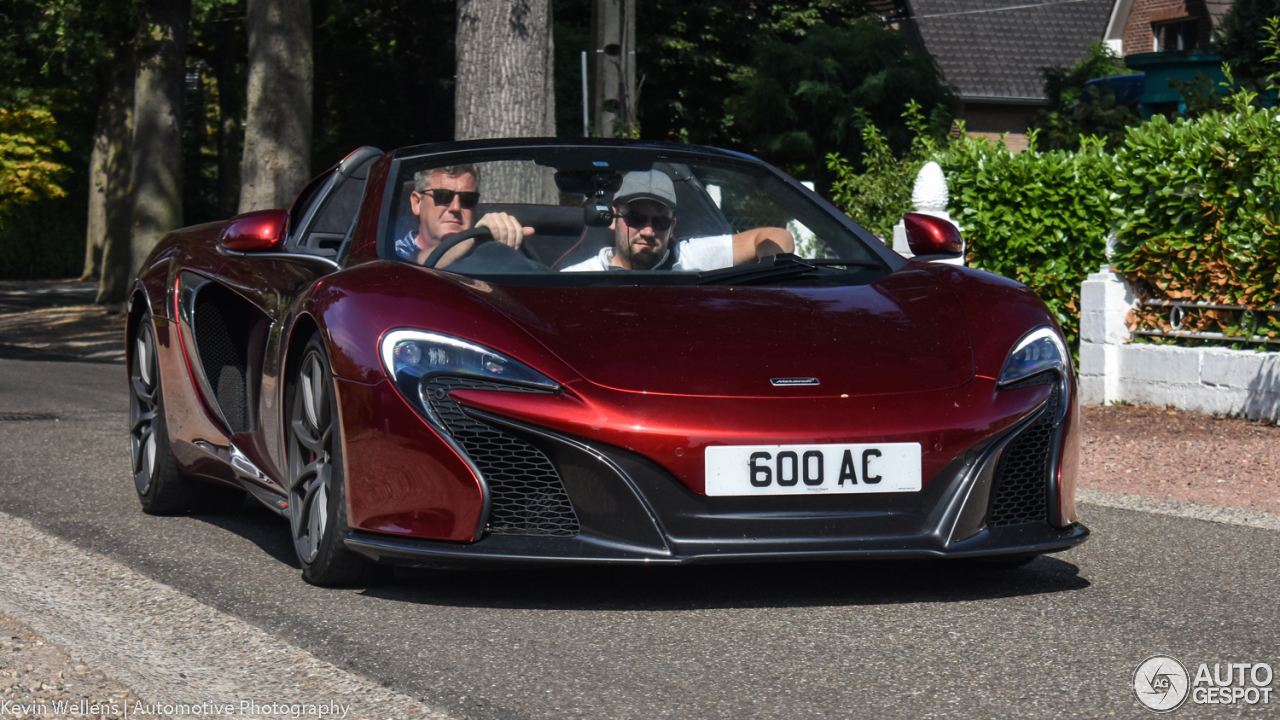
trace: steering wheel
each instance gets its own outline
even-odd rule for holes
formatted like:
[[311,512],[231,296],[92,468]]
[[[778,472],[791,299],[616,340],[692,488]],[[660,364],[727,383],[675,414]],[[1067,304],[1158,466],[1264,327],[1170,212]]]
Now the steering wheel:
[[476,239],[477,243],[494,239],[488,227],[476,227],[469,230],[462,231],[445,237],[430,254],[424,262],[423,267],[434,268],[446,253],[463,242],[470,239]]

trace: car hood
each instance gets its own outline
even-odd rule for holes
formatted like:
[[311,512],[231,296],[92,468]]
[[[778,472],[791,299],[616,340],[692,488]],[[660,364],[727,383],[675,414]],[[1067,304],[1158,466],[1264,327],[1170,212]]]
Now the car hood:
[[[973,378],[973,358],[967,324],[952,292],[927,272],[908,268],[865,286],[817,288],[742,287],[577,287],[487,286],[477,292],[588,381],[612,389],[636,392],[712,396],[829,396],[927,391],[954,387]],[[773,385],[775,379],[815,378],[819,385]]]

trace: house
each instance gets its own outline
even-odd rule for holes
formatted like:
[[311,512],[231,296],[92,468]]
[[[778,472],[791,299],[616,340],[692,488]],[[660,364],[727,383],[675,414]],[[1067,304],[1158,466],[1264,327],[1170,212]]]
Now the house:
[[[1069,67],[1084,57],[1089,43],[1101,39],[1113,14],[1113,0],[881,0],[875,8],[889,22],[914,35],[937,62],[946,80],[957,92],[961,105],[958,115],[970,135],[995,138],[1007,132],[1006,144],[1016,151],[1026,148],[1026,129],[1035,112],[1047,105],[1042,67]],[[1161,0],[1130,0],[1130,2],[1155,2]]]
[[1117,54],[1123,56],[1152,52],[1178,52],[1207,51],[1213,32],[1222,16],[1231,6],[1230,0],[1115,0],[1105,31],[1104,40]]
[[1231,6],[1230,0],[1115,0],[1103,38],[1112,49],[1125,58],[1126,65],[1133,70],[1145,73],[1144,88],[1141,100],[1144,119],[1156,113],[1171,114],[1186,108],[1183,96],[1171,86],[1170,80],[1188,82],[1200,74],[1208,77],[1215,87],[1226,80],[1220,69],[1222,59],[1208,50],[1212,36],[1222,16]]

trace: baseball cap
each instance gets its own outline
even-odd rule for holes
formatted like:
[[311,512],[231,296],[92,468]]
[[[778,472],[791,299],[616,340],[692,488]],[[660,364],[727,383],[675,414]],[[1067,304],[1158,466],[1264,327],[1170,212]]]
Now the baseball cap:
[[614,204],[622,204],[641,199],[653,200],[675,210],[677,205],[674,185],[669,176],[658,170],[634,171],[627,174],[618,190],[614,196]]

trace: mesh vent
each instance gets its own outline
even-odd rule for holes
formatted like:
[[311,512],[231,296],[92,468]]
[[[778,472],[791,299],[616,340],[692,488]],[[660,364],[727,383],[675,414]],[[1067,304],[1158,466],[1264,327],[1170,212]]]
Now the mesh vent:
[[1060,389],[1055,387],[1038,419],[1012,440],[1003,455],[996,473],[995,486],[988,519],[989,525],[997,527],[1048,521],[1047,504],[1048,484]]
[[427,383],[425,393],[433,411],[483,474],[491,493],[490,532],[497,534],[571,537],[579,533],[579,523],[556,468],[541,451],[524,441],[466,415],[447,393],[460,389],[474,389],[531,392],[539,391],[520,387],[460,377],[436,376]]
[[213,302],[198,302],[195,311],[193,331],[201,364],[216,401],[233,433],[243,432],[249,429],[247,410],[245,379],[246,373],[244,354],[233,337],[222,308]]

